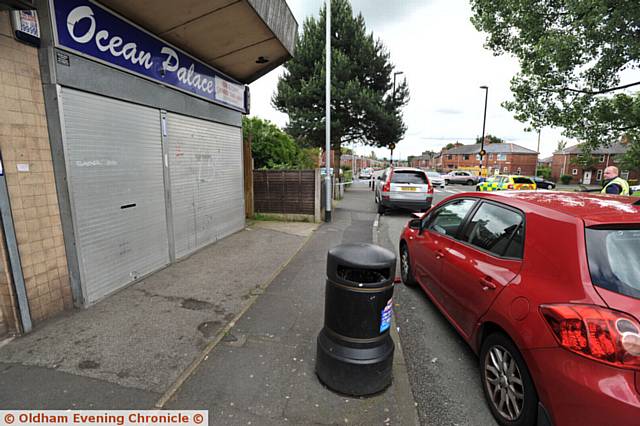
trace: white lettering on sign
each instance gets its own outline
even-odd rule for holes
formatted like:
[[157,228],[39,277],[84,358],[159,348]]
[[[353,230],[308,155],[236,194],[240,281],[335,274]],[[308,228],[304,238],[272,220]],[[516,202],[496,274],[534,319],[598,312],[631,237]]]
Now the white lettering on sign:
[[[110,35],[107,30],[101,30],[96,33],[96,24],[93,12],[89,6],[79,6],[70,12],[67,19],[67,28],[71,37],[77,42],[83,44],[89,43],[93,39],[98,49],[104,52],[109,51],[113,57],[117,57],[122,56],[135,65],[141,64],[146,69],[150,69],[153,64],[150,53],[138,49],[136,43],[128,43],[124,44],[124,40],[118,36],[114,36],[109,39]],[[76,35],[75,30],[76,24],[84,19],[90,19],[90,28],[83,35]]]
[[[245,86],[227,81],[213,72],[209,72],[208,66],[190,58],[177,49],[165,45],[158,39],[154,40],[134,29],[130,33],[126,26],[114,25],[102,12],[96,4],[77,6],[73,4],[61,14],[66,17],[66,34],[64,25],[60,25],[59,29],[63,34],[63,45],[73,44],[66,46],[138,74],[148,77],[156,81],[161,81],[186,91],[204,96],[208,100],[218,101],[245,111]],[[61,5],[63,0],[57,0]]]

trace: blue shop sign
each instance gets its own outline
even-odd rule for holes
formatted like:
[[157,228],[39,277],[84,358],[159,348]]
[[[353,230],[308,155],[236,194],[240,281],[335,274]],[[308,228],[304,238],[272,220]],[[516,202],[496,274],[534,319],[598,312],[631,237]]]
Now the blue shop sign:
[[165,84],[215,103],[222,104],[242,112],[247,112],[245,86],[237,83],[208,66],[146,31],[111,12],[99,4],[86,0],[54,0],[56,45],[61,48],[93,58],[99,61],[137,75]]

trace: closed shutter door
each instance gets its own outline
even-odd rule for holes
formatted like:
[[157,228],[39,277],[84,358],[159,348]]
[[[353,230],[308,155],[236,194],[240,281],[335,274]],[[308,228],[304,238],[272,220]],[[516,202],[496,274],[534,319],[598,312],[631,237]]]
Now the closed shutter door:
[[202,247],[241,229],[244,225],[244,205],[241,128],[216,123],[172,113],[167,113],[167,128],[169,147],[169,167],[170,171],[172,211],[176,258],[181,258]]
[[64,125],[64,145],[72,210],[82,283],[87,302],[92,303],[143,275],[150,273],[169,263],[169,256],[163,174],[160,114],[158,110],[64,88],[62,94]]

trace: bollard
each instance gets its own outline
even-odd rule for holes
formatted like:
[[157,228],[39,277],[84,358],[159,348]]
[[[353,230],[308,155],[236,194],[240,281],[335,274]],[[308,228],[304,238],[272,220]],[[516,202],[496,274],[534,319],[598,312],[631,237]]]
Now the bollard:
[[316,372],[319,378],[328,388],[343,394],[358,396],[368,395],[380,392],[391,384],[394,344],[389,332],[392,316],[392,300],[396,261],[395,253],[373,244],[355,243],[338,246],[330,250],[327,257],[327,277],[326,284],[324,326],[317,338]]

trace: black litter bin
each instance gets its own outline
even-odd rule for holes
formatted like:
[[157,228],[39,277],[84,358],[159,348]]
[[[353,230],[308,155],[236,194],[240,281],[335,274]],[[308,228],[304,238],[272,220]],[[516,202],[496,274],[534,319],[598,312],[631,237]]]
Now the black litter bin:
[[395,254],[384,248],[372,244],[357,243],[338,246],[330,250],[327,257],[327,271],[324,326],[317,339],[316,373],[321,381],[332,390],[345,394],[358,396],[374,394],[383,390],[391,384],[394,344],[389,333],[392,316],[392,300],[396,261]]

